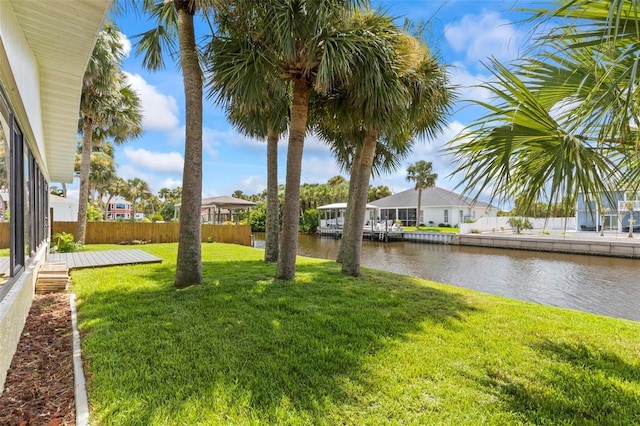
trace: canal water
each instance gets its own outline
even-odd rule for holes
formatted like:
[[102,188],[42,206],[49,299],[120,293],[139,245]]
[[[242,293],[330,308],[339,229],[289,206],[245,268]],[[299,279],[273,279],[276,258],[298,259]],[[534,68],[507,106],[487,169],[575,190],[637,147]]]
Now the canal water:
[[[547,305],[574,309],[603,315],[640,321],[640,259],[632,259],[513,250],[402,242],[386,243],[363,240],[361,264],[368,267],[426,279],[511,298]],[[300,255],[317,258],[335,260],[339,246],[339,240],[306,235],[300,235],[298,249]],[[256,233],[256,247],[264,248],[264,234]]]

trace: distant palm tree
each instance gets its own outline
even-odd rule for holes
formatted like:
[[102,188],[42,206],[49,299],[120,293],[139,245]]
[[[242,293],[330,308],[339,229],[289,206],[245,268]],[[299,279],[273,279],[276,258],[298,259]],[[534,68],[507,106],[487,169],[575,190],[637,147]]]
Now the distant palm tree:
[[406,177],[407,181],[416,183],[414,189],[418,191],[417,212],[416,216],[417,226],[422,223],[421,210],[421,199],[423,190],[435,186],[438,175],[432,172],[432,163],[422,160],[410,165],[407,169],[407,175]]
[[104,219],[107,220],[107,209],[113,198],[119,196],[123,196],[126,189],[126,183],[121,177],[116,177],[115,179],[111,180],[108,184],[106,188],[106,192],[108,195],[108,197],[104,204],[104,210],[103,208],[104,215]]
[[79,131],[83,136],[81,161],[79,177],[80,179],[78,216],[75,240],[84,243],[86,231],[86,222],[90,183],[91,154],[95,138],[101,141],[111,137],[115,143],[122,143],[131,138],[138,137],[142,132],[142,112],[139,98],[126,81],[126,76],[119,68],[124,55],[122,36],[117,27],[111,23],[107,23],[99,34],[83,80],[80,109]]
[[171,195],[171,190],[168,188],[164,187],[159,190],[158,194],[161,199],[166,202],[168,197]]
[[150,188],[147,182],[139,178],[135,178],[127,180],[125,189],[124,191],[127,197],[132,203],[132,220],[135,220],[136,208],[138,201],[143,199],[146,194],[150,193]]

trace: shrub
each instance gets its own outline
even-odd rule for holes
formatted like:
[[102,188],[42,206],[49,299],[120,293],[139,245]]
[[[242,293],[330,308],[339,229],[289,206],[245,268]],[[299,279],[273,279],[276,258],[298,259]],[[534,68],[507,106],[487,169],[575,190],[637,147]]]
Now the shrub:
[[438,226],[439,227],[446,227],[447,225],[443,223],[439,223]]
[[81,248],[81,244],[74,241],[74,235],[70,233],[62,232],[61,233],[57,233],[52,236],[53,245],[51,248],[51,252],[65,253],[77,251]]
[[259,204],[252,209],[250,215],[249,222],[252,232],[265,232],[266,226],[266,210],[264,204]]
[[472,228],[471,233],[475,234],[479,234],[482,232],[478,229],[473,229]]
[[529,220],[528,218],[519,218],[513,217],[508,220],[509,227],[510,226],[515,229],[516,233],[520,234],[523,229],[531,229],[533,228],[532,224]]
[[314,209],[309,209],[304,212],[300,219],[300,223],[299,230],[304,233],[315,233],[319,225],[319,214],[318,210]]
[[429,226],[434,226],[434,221],[430,221],[428,222]]
[[102,221],[103,219],[103,212],[100,208],[95,205],[91,203],[90,202],[87,206],[87,221],[92,222],[98,221]]

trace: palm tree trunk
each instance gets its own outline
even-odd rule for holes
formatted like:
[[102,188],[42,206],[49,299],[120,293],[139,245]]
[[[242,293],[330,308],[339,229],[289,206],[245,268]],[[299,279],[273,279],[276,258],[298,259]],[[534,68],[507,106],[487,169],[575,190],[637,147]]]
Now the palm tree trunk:
[[84,244],[86,235],[86,223],[88,204],[89,188],[90,161],[92,148],[93,120],[86,116],[83,119],[83,136],[80,171],[80,180],[77,223],[76,230],[75,241]]
[[201,225],[200,220],[202,197],[202,74],[196,48],[193,18],[195,11],[189,1],[175,1],[178,14],[178,31],[181,63],[184,83],[186,116],[185,125],[185,147],[179,240],[176,269],[176,273],[174,285],[179,288],[202,283],[201,241]]
[[358,176],[360,169],[355,165],[361,163],[362,152],[363,150],[361,146],[358,146],[354,154],[354,158],[350,176],[348,195],[347,206],[345,214],[345,220],[339,250],[336,261],[341,264],[349,243],[344,243],[347,241],[351,241],[355,238],[354,233],[356,232],[353,226],[351,226],[351,221],[356,194],[355,186],[360,178],[362,177]]
[[349,196],[350,209],[350,214],[349,225],[352,231],[348,238],[344,238],[342,243],[345,247],[342,252],[342,272],[352,276],[360,276],[360,256],[362,241],[362,233],[368,195],[369,182],[377,145],[378,131],[367,130],[363,140],[362,152],[358,163],[354,162],[352,169],[352,173],[351,180],[355,181],[350,187],[354,194]]
[[294,80],[293,97],[289,138],[287,154],[287,166],[282,233],[276,273],[276,278],[288,280],[293,278],[295,274],[295,266],[297,251],[297,244],[300,209],[300,183],[302,158],[308,113],[310,86],[308,82],[301,80]]
[[267,200],[266,213],[265,236],[265,253],[264,260],[267,262],[276,262],[278,259],[279,229],[279,212],[278,193],[277,170],[277,152],[278,136],[274,131],[269,130],[267,138]]

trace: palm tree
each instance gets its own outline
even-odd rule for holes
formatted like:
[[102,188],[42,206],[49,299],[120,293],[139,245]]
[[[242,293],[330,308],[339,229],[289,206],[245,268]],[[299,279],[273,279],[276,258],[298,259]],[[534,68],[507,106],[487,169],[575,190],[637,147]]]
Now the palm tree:
[[[538,40],[539,54],[515,65],[513,70],[495,62],[491,64],[497,82],[486,85],[501,102],[498,106],[484,104],[489,113],[468,128],[464,134],[473,139],[466,144],[461,137],[454,140],[450,150],[461,164],[457,171],[467,174],[463,184],[470,192],[473,186],[492,189],[493,196],[511,197],[521,192],[530,204],[539,195],[545,195],[550,207],[555,200],[574,198],[581,191],[588,200],[595,194],[603,194],[610,202],[614,201],[610,190],[637,186],[640,179],[640,164],[635,150],[640,140],[637,130],[640,119],[638,60],[640,24],[640,11],[637,0],[567,0],[555,8],[534,10],[533,20],[548,22],[550,18],[569,18]],[[534,159],[535,167],[526,165]]]
[[94,136],[100,141],[111,137],[115,143],[123,143],[128,139],[138,137],[142,132],[141,124],[142,118],[140,101],[136,93],[126,83],[126,76],[119,68],[124,55],[121,34],[115,25],[107,23],[99,34],[83,80],[80,109],[79,132],[83,135],[81,162],[79,177],[80,181],[77,228],[75,237],[78,242],[85,243],[87,207],[89,198],[89,179]]
[[[511,69],[493,60],[490,65],[495,80],[482,85],[497,99],[493,104],[476,103],[489,111],[448,145],[459,167],[453,172],[464,176],[461,182],[465,192],[480,192],[488,188],[494,198],[521,198],[526,208],[539,200],[546,200],[549,211],[554,203],[574,199],[582,192],[588,205],[594,195],[606,197],[610,203],[615,202],[611,189],[637,186],[640,181],[640,170],[636,148],[640,141],[637,129],[640,122],[640,97],[638,92],[637,57],[632,53],[638,46],[638,35],[624,32],[619,34],[615,24],[618,9],[601,14],[614,4],[629,8],[629,2],[616,0],[611,2],[593,1],[569,1],[564,8],[549,12],[553,16],[577,17],[588,19],[579,26],[560,27],[542,39],[546,44],[536,55],[513,64]],[[632,8],[625,19],[637,16],[638,11]],[[638,22],[627,22],[629,29],[635,28]],[[590,28],[584,34],[578,31],[583,28]]]
[[414,188],[418,191],[417,213],[416,220],[417,221],[416,226],[417,226],[422,222],[421,211],[421,198],[423,190],[434,186],[438,175],[432,172],[432,163],[422,160],[421,160],[407,167],[407,175],[406,177],[407,181],[416,183]]
[[148,183],[139,178],[135,178],[127,180],[126,185],[124,192],[126,193],[127,197],[132,203],[132,221],[135,220],[137,205],[138,201],[143,199],[150,191]]
[[[179,288],[202,283],[201,235],[202,169],[202,114],[203,74],[200,63],[200,53],[196,44],[194,17],[200,10],[204,15],[213,9],[214,0],[144,0],[141,8],[156,20],[157,26],[141,35],[136,47],[137,54],[144,53],[143,66],[151,70],[159,70],[164,68],[164,51],[168,50],[171,55],[178,54],[182,71],[185,97],[185,146],[179,238],[175,280],[174,285]],[[177,40],[179,49],[174,49]]]
[[371,37],[363,31],[355,32],[348,27],[352,24],[349,17],[356,5],[363,2],[352,0],[311,0],[303,2],[295,0],[279,0],[267,3],[260,2],[237,2],[218,17],[219,30],[225,37],[214,41],[213,47],[215,60],[214,71],[216,79],[229,81],[236,85],[244,103],[260,102],[263,92],[254,83],[258,81],[274,81],[280,78],[291,86],[292,100],[287,159],[286,187],[279,255],[275,277],[282,279],[294,278],[299,218],[301,163],[308,118],[309,104],[312,93],[325,93],[350,76],[354,58],[370,54]]
[[449,107],[451,96],[445,71],[418,40],[395,27],[390,18],[366,13],[359,21],[370,23],[376,42],[370,48],[378,56],[354,65],[354,77],[325,102],[324,111],[334,118],[333,123],[327,120],[320,119],[318,125],[324,138],[332,144],[332,148],[340,163],[351,170],[351,175],[345,225],[338,258],[344,273],[355,276],[359,275],[361,239],[371,174],[395,169],[403,157],[407,155],[416,137],[421,136],[433,136],[441,127]]
[[168,198],[171,194],[171,190],[168,188],[164,187],[159,190],[158,195],[162,200],[166,202]]
[[214,77],[212,91],[217,92],[220,100],[226,97],[228,118],[240,131],[249,136],[266,139],[267,145],[267,180],[265,234],[265,250],[264,258],[265,262],[277,262],[279,253],[279,229],[280,207],[278,196],[277,168],[278,162],[277,153],[279,137],[285,132],[289,121],[289,113],[290,97],[287,92],[287,87],[278,81],[263,82],[262,86],[265,91],[265,97],[262,102],[249,105],[243,104],[238,94],[234,93],[236,85],[224,86],[227,82],[223,81],[218,84]]
[[106,192],[108,195],[108,197],[104,204],[103,211],[105,221],[107,218],[107,208],[113,198],[117,196],[122,196],[126,190],[126,183],[123,179],[119,177],[115,177],[115,179],[111,180],[106,187]]

